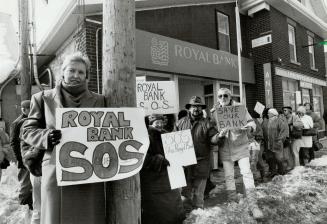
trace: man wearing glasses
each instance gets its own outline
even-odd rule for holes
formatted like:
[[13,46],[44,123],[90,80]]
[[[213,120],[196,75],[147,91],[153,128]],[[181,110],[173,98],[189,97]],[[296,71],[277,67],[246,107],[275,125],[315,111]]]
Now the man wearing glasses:
[[203,117],[203,111],[206,107],[202,100],[199,96],[193,96],[190,101],[185,107],[188,111],[188,115],[180,119],[176,124],[175,130],[177,131],[190,129],[191,131],[194,146],[197,162],[197,164],[185,167],[187,186],[183,188],[182,194],[186,199],[184,202],[184,208],[186,212],[190,212],[194,208],[203,208],[204,204],[204,194],[206,186],[207,179],[209,178],[210,168],[210,156],[211,144],[217,144],[218,140],[218,135],[217,131],[212,123],[208,119]]
[[[250,115],[246,109],[246,116],[247,124],[243,127],[239,129],[221,129],[219,133],[219,146],[220,154],[223,165],[225,175],[225,179],[227,194],[229,200],[238,202],[238,201],[234,176],[234,162],[237,161],[243,178],[243,182],[248,203],[250,211],[255,219],[259,219],[263,218],[263,213],[258,207],[256,198],[254,181],[252,172],[250,167],[250,163],[249,142],[247,134],[254,131],[256,127],[255,123]],[[233,106],[240,105],[240,103],[233,101],[231,95],[231,91],[226,88],[222,88],[218,90],[218,102],[211,111],[213,119],[218,122],[217,112],[215,113],[217,107]]]

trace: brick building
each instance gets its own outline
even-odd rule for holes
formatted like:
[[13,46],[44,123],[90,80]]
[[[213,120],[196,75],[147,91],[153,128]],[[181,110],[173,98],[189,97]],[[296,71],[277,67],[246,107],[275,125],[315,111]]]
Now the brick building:
[[[240,94],[237,71],[237,51],[235,9],[235,2],[230,0],[222,1],[205,0],[199,4],[197,0],[185,0],[181,1],[136,1],[136,56],[137,76],[145,76],[147,80],[174,80],[178,87],[178,100],[181,110],[192,94],[202,96],[210,107],[217,100],[215,92],[220,87],[228,87],[232,90],[234,98],[239,100]],[[251,111],[257,101],[280,109],[284,105],[290,105],[295,108],[298,103],[313,102],[315,110],[321,117],[327,105],[327,97],[325,72],[325,60],[323,48],[317,45],[313,47],[301,47],[312,42],[316,43],[326,38],[327,24],[316,16],[309,1],[302,3],[295,0],[285,2],[273,0],[240,0],[242,40],[242,64],[244,101]],[[39,5],[35,12],[38,19],[47,14],[49,18],[53,7],[60,8],[52,19],[47,20],[48,30],[39,34],[39,53],[54,56],[50,57],[42,57],[39,61],[41,71],[49,67],[53,74],[60,74],[59,67],[64,55],[77,49],[89,55],[92,63],[90,82],[90,88],[95,91],[101,92],[101,67],[102,5],[100,0],[90,2],[86,1],[84,5],[80,5],[75,1],[65,1],[61,0],[56,2],[56,6],[50,1],[48,5]],[[151,47],[154,43],[163,48],[169,48],[169,61],[156,61],[151,57]],[[39,20],[36,25],[42,26],[45,21]]]

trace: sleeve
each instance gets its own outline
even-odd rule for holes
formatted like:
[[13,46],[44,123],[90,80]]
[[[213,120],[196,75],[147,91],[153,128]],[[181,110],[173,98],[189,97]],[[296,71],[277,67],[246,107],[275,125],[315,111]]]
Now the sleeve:
[[45,118],[44,109],[41,108],[44,107],[42,100],[43,100],[42,97],[41,93],[39,93],[32,96],[29,117],[30,119],[24,123],[23,128],[23,133],[22,137],[25,142],[30,145],[32,145],[37,148],[48,150],[52,150],[52,148],[49,148],[48,143],[48,136],[51,129],[46,129],[45,126]]
[[19,151],[20,151],[20,141],[19,134],[20,128],[18,131],[18,122],[14,121],[11,125],[10,130],[10,144],[11,148],[13,151],[16,157],[17,161],[21,161],[22,160],[21,155]]
[[280,141],[284,142],[289,136],[289,130],[288,123],[282,119],[278,118],[279,132],[277,140]]
[[256,125],[253,119],[249,113],[247,109],[246,110],[246,118],[247,122],[246,127],[252,127],[253,130],[251,131],[255,131],[256,129]]

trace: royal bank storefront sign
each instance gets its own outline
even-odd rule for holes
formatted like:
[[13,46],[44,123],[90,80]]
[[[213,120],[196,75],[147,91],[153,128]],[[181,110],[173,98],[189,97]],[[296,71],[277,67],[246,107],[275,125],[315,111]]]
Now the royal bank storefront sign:
[[[174,73],[191,75],[234,81],[238,81],[238,65],[237,56],[230,53],[209,48],[183,41],[143,31],[137,29],[136,34],[136,64],[138,68],[148,69]],[[242,68],[243,82],[251,83],[255,83],[253,65],[253,63],[250,59],[242,58]]]

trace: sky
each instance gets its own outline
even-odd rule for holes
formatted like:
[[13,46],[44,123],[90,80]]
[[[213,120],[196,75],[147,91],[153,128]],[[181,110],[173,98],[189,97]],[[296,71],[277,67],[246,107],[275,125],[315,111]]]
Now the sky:
[[12,15],[12,19],[16,30],[18,30],[18,0],[0,0],[0,12],[4,12],[5,13],[10,14]]

